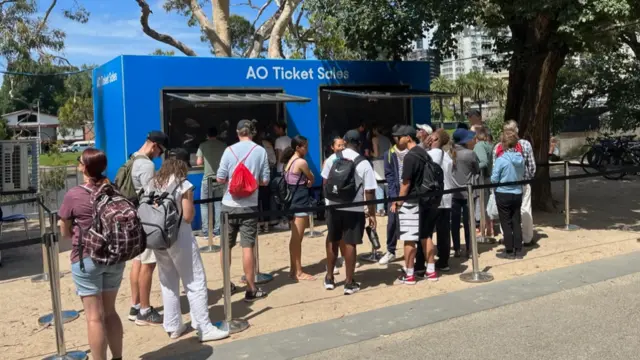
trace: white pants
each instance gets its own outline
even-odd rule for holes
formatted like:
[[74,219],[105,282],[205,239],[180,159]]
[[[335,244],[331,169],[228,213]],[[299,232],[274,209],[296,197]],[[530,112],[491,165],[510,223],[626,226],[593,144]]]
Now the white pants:
[[188,224],[182,224],[177,242],[167,250],[154,250],[156,258],[160,281],[164,308],[164,329],[168,332],[177,331],[182,323],[180,300],[180,279],[182,282],[189,302],[192,327],[202,334],[210,330],[213,326],[209,318],[208,303],[208,292],[205,271],[196,241],[192,234]]
[[521,215],[522,231],[523,243],[530,243],[533,239],[533,221],[532,217],[531,194],[531,188],[529,184],[523,186],[523,194],[521,208]]

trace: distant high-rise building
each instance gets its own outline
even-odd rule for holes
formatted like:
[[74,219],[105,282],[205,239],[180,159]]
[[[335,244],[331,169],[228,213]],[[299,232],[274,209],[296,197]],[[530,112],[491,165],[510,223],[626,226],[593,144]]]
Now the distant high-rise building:
[[440,76],[440,68],[441,68],[439,52],[435,49],[430,46],[432,31],[423,33],[424,38],[417,40],[413,45],[413,51],[406,56],[406,60],[413,61],[428,61],[430,64],[430,80]]

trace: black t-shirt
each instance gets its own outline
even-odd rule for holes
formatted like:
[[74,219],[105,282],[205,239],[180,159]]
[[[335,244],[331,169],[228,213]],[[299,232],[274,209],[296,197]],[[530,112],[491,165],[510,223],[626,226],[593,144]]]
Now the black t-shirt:
[[410,180],[410,186],[409,195],[416,195],[422,186],[423,178],[426,163],[430,158],[426,150],[419,146],[414,146],[405,156],[403,166],[402,180]]

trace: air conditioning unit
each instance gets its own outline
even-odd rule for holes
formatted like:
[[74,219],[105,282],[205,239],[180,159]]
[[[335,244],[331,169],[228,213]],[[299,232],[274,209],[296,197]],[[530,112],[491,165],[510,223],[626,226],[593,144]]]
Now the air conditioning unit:
[[29,156],[33,146],[30,141],[0,141],[0,193],[22,192],[30,190],[31,187],[29,175]]

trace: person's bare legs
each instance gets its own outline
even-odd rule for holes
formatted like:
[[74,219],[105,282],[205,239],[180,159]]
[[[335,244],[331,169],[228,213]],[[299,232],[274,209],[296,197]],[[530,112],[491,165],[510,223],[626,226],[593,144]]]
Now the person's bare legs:
[[[334,270],[335,266],[340,245],[345,243],[342,241],[337,242],[326,240],[327,265],[327,272],[326,277],[331,280],[335,279],[334,278]],[[342,253],[343,257],[345,256],[344,250]]]
[[422,239],[422,246],[424,250],[425,259],[427,259],[427,264],[435,264],[435,260],[436,248],[431,237],[426,239]]
[[91,296],[81,297],[84,309],[87,326],[87,333],[92,359],[97,360],[107,360],[107,346],[108,346],[105,327],[104,324],[104,316],[101,296],[95,295]]
[[123,343],[123,326],[120,318],[115,308],[115,302],[118,291],[111,291],[102,293],[102,300],[104,315],[104,324],[108,345],[111,352],[112,358],[118,358],[122,357]]
[[140,273],[138,278],[139,284],[139,289],[140,305],[141,309],[147,309],[151,307],[150,300],[150,295],[152,284],[152,277],[156,266],[155,262],[150,264],[142,264],[140,269]]
[[[346,280],[346,284],[351,284],[353,281],[353,277],[355,272],[356,262],[356,245],[345,244],[345,252],[342,254],[345,260]],[[336,251],[337,253],[337,248]]]
[[301,244],[304,236],[304,232],[307,226],[308,217],[295,217],[291,222],[291,236],[289,245],[290,255],[290,278],[297,280],[315,280],[316,278],[309,274],[303,272],[301,261]]
[[[411,241],[405,241],[404,244],[404,252],[405,266],[408,271],[410,269],[413,270],[415,265],[416,249],[416,243]],[[413,275],[413,273],[409,274],[406,275]]]
[[132,307],[140,306],[140,297],[139,284],[139,280],[141,265],[141,260],[133,260],[130,275],[131,299]]
[[340,240],[338,244],[339,244],[340,252],[340,253],[344,259],[345,256],[346,250],[346,245],[344,241],[342,240]]
[[245,275],[247,285],[247,289],[254,293],[257,289],[255,283],[255,259],[253,251],[253,247],[248,247],[246,248],[242,248],[243,254],[243,268]]

